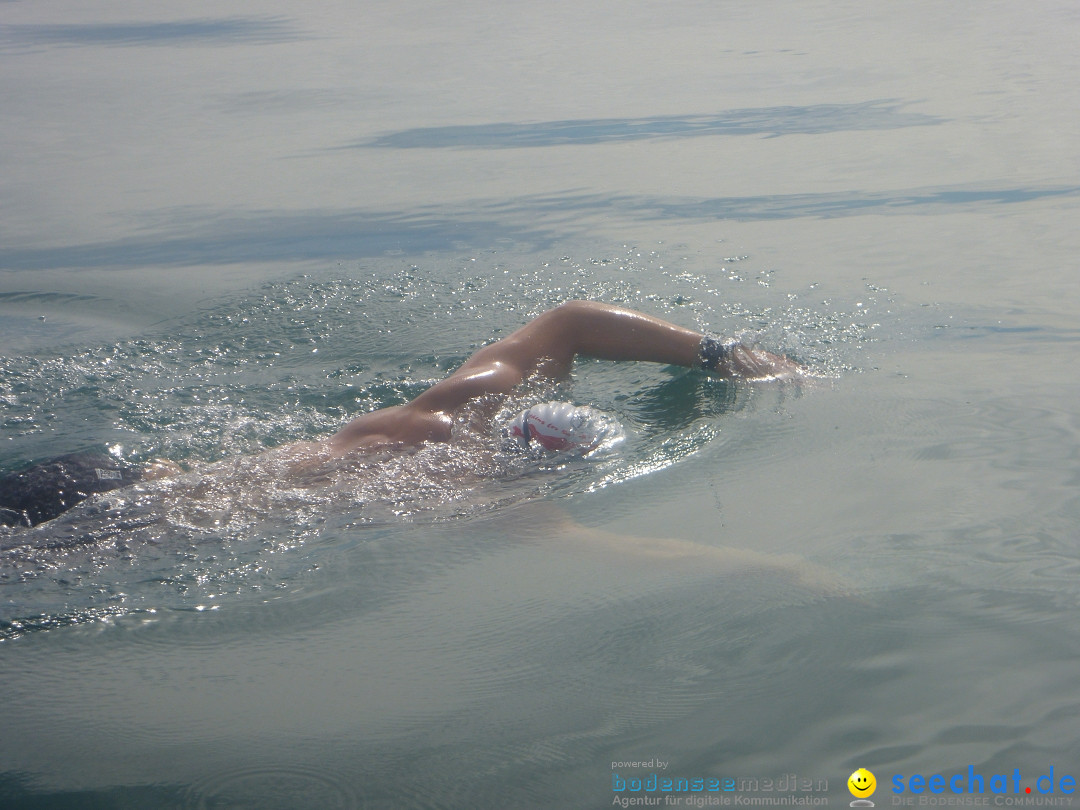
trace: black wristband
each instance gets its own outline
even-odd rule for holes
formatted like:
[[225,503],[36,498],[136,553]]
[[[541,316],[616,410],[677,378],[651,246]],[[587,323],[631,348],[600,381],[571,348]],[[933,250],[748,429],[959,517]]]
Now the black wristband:
[[701,369],[705,370],[714,371],[729,357],[737,341],[724,342],[717,338],[707,335],[702,338],[698,352],[698,358]]

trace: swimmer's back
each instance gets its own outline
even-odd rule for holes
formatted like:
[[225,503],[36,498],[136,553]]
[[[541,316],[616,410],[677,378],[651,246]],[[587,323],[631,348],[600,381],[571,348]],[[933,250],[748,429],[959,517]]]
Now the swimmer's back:
[[83,452],[64,455],[0,477],[0,524],[10,526],[33,526],[52,519],[94,494],[115,490],[137,482],[143,478],[142,468],[104,453]]

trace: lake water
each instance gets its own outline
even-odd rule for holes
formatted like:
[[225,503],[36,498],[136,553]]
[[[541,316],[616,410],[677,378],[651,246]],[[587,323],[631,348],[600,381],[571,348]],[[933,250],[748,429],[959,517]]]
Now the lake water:
[[[0,805],[6,808],[602,808],[635,798],[666,806],[848,806],[848,775],[862,766],[877,775],[877,807],[935,799],[1078,802],[1068,778],[1080,778],[1080,325],[1080,8],[1074,2],[506,3],[140,4],[0,2],[0,469],[84,448],[218,465],[332,431],[350,416],[413,397],[485,343],[569,297],[611,301],[792,354],[816,372],[808,384],[732,384],[671,368],[583,361],[559,395],[615,414],[630,434],[619,452],[597,460],[483,468],[452,450],[427,448],[414,467],[325,498],[228,478],[205,509],[179,509],[165,526],[86,505],[33,535],[0,535]],[[425,464],[469,472],[469,480],[418,476]],[[963,777],[927,794],[911,775]]]

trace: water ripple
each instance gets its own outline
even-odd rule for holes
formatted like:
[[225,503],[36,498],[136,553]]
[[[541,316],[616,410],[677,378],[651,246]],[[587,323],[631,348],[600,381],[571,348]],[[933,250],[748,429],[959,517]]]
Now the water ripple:
[[261,810],[294,810],[300,806],[330,810],[352,810],[361,806],[351,786],[355,776],[336,775],[323,769],[283,762],[277,764],[220,771],[190,786],[188,801],[183,805],[190,810],[210,810],[222,807],[236,808],[251,807]]

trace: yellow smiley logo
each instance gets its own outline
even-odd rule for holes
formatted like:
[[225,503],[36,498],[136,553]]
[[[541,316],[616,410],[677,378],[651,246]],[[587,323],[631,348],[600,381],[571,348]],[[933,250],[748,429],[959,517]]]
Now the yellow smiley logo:
[[873,773],[864,768],[860,768],[852,773],[848,780],[848,787],[851,794],[856,797],[861,798],[865,798],[870,796],[876,791],[876,779]]

